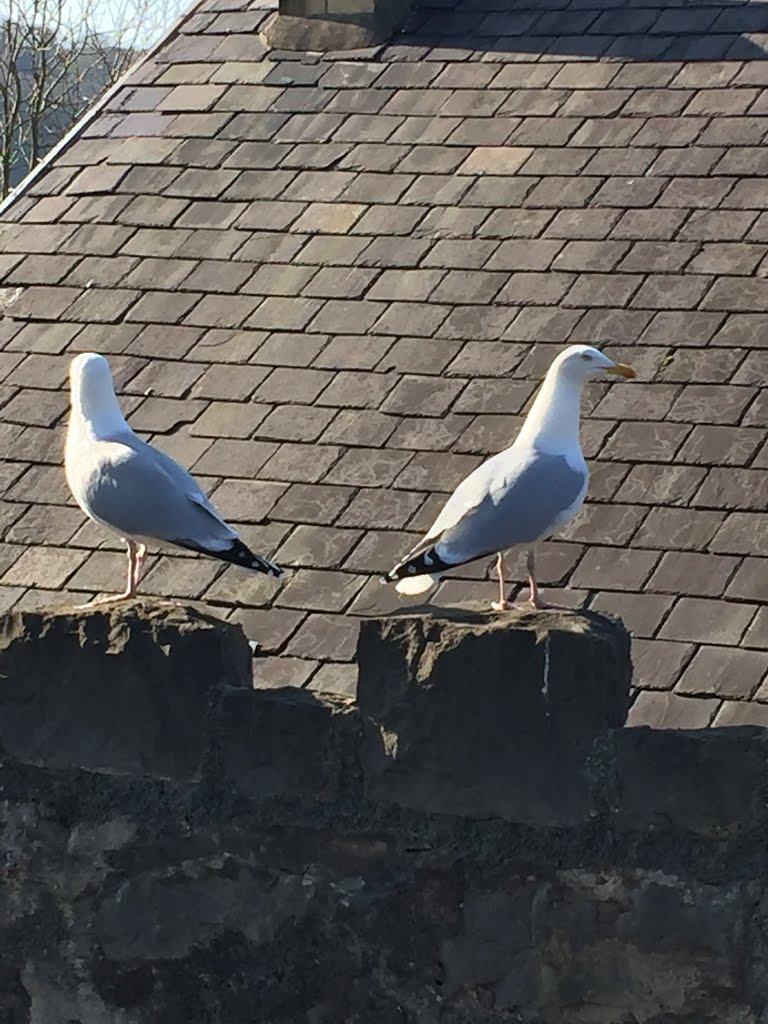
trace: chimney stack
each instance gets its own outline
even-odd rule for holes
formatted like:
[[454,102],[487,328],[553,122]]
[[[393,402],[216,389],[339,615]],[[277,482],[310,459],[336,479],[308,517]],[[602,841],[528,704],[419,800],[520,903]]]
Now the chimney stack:
[[264,33],[271,47],[282,49],[323,51],[364,48],[380,44],[389,38],[403,24],[411,6],[411,0],[279,0],[279,10],[265,28]]

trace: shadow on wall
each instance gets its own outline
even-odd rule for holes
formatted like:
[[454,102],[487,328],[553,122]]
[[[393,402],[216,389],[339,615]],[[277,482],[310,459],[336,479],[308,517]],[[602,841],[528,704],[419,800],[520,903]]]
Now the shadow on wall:
[[293,688],[253,690],[249,645],[240,627],[179,607],[138,602],[107,610],[8,613],[0,630],[0,823],[4,838],[0,1020],[21,1024],[47,1020],[99,1024],[298,1024],[607,1024],[760,1024],[768,1000],[765,765],[768,730],[749,729],[680,733],[623,728],[630,683],[629,638],[620,623],[594,614],[408,616],[364,621],[359,646],[359,703]]
[[540,0],[506,3],[502,0],[459,0],[453,5],[430,6],[427,2],[417,7],[395,45],[413,48],[412,60],[416,60],[418,47],[472,50],[514,55],[511,60],[573,58],[602,58],[637,61],[685,61],[762,60],[768,58],[768,3],[671,4],[640,0]]

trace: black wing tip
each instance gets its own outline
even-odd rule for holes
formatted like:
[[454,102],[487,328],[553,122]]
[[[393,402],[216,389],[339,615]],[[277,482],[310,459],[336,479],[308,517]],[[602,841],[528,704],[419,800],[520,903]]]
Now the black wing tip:
[[454,567],[442,559],[435,551],[434,545],[409,559],[405,560],[397,565],[385,576],[381,576],[382,583],[396,582],[401,579],[421,575],[433,575]]
[[236,540],[226,552],[219,553],[219,557],[234,564],[239,565],[244,568],[263,573],[277,579],[285,578],[285,572],[277,565],[251,551],[242,541]]

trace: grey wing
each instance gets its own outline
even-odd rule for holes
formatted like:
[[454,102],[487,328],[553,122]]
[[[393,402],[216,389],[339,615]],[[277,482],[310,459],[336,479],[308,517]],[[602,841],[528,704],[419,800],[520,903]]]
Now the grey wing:
[[501,472],[502,463],[496,463],[491,481],[486,481],[482,498],[456,522],[445,527],[435,548],[437,554],[447,562],[459,563],[522,544],[531,544],[548,535],[566,520],[583,498],[589,480],[586,468],[574,469],[563,456],[531,452],[516,462],[507,458],[505,471]]
[[[172,458],[165,453],[134,436],[132,440],[132,446],[137,450],[148,449],[156,461],[165,471],[173,482],[175,486],[184,491],[190,499],[203,507],[223,525],[227,525],[192,475]],[[235,534],[228,526],[231,534]]]
[[[236,534],[217,514],[190,475],[177,464],[145,443],[122,443],[96,447],[80,475],[81,484],[75,497],[89,515],[125,536],[156,539],[184,545],[190,543],[212,550],[229,547]],[[169,461],[177,472],[168,472]]]

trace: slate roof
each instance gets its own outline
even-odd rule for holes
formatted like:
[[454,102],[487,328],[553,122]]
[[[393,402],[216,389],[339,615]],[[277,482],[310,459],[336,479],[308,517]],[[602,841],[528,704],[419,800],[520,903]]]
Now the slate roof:
[[[768,347],[768,3],[675,5],[607,0],[452,0],[422,9],[396,43],[365,53],[306,55],[266,52],[256,33],[269,11],[246,0],[204,0],[2,213],[0,275],[6,315],[0,322],[1,525],[0,598],[3,607],[90,595],[123,581],[124,557],[70,502],[60,466],[66,406],[66,368],[73,352],[94,348],[110,356],[132,425],[191,468],[256,549],[298,569],[284,585],[188,555],[153,557],[143,590],[205,602],[242,623],[269,656],[257,664],[263,684],[349,689],[358,615],[391,609],[398,598],[375,578],[427,527],[447,492],[485,456],[510,442],[543,369],[568,340],[594,341],[637,368],[641,381],[589,390],[583,440],[594,469],[589,502],[579,520],[543,549],[540,573],[552,599],[617,612],[634,632],[637,696],[630,721],[674,727],[768,722],[768,446],[766,442]],[[484,566],[467,568],[441,587],[435,603],[495,596]]]

